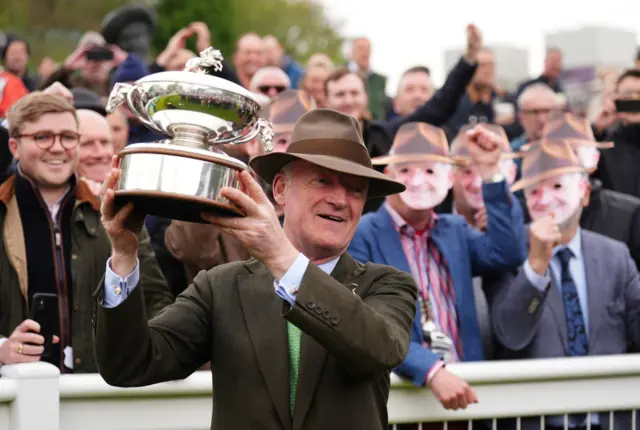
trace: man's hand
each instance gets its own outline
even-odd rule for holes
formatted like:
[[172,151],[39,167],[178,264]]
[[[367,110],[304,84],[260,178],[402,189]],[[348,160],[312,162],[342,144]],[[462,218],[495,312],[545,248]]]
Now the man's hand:
[[442,368],[434,375],[429,384],[433,393],[445,409],[465,409],[469,404],[478,403],[477,395],[475,391],[467,382],[444,368]]
[[183,28],[172,36],[164,50],[160,53],[156,59],[156,63],[161,67],[166,69],[171,61],[178,53],[182,49],[186,48],[186,40],[194,34],[194,30],[187,28]]
[[560,242],[561,236],[559,228],[554,220],[554,216],[550,215],[533,222],[530,226],[529,231],[530,235],[528,260],[531,267],[535,273],[541,276],[545,274],[553,256],[553,248]]
[[206,23],[202,22],[195,22],[190,24],[188,28],[194,32],[197,36],[196,46],[197,54],[205,50],[211,46],[211,38],[209,29]]
[[275,279],[281,279],[299,255],[299,251],[294,247],[286,236],[275,213],[275,209],[258,183],[247,170],[240,173],[240,183],[247,194],[234,188],[225,188],[221,190],[221,195],[240,208],[246,215],[245,217],[222,217],[209,214],[201,214],[204,220],[219,226],[238,240],[248,251],[252,256],[263,262]]
[[[39,361],[44,350],[44,337],[38,333],[40,332],[40,325],[33,320],[27,319],[17,326],[9,338],[0,345],[0,365],[31,362]],[[60,338],[53,336],[53,343],[58,343]]]
[[483,181],[490,180],[498,173],[500,173],[499,164],[504,145],[502,141],[504,138],[489,130],[481,124],[479,124],[467,132],[468,142],[468,151],[472,162],[476,167]]
[[465,52],[464,57],[469,63],[474,64],[476,61],[476,56],[478,52],[482,49],[482,34],[478,28],[473,24],[469,24],[466,29],[467,43],[467,47]]
[[79,70],[85,67],[86,63],[86,59],[85,55],[87,50],[87,46],[78,48],[71,53],[69,57],[68,56],[64,63],[64,68],[68,70],[73,71]]
[[113,53],[112,68],[116,68],[120,66],[127,58],[129,54],[118,46],[118,45],[113,44],[109,46],[110,51]]
[[115,187],[120,177],[119,160],[115,154],[112,159],[111,171],[107,175],[100,190],[101,202],[101,220],[112,245],[111,271],[122,277],[126,277],[134,270],[137,263],[137,257],[139,241],[138,237],[142,230],[145,217],[139,213],[135,213],[133,203],[130,202],[116,213],[114,198]]

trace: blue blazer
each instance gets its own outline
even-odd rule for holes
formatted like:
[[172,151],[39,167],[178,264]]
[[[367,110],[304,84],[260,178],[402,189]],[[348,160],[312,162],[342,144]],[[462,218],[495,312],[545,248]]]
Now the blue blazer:
[[[522,211],[519,203],[509,191],[506,182],[483,184],[483,195],[487,213],[487,231],[484,233],[470,227],[462,216],[441,214],[432,234],[433,239],[446,260],[456,296],[456,304],[463,350],[463,361],[478,361],[484,359],[483,345],[477,319],[472,280],[474,276],[490,275],[499,272],[515,270],[525,261],[527,254]],[[391,217],[383,205],[375,212],[367,214],[361,219],[348,251],[357,261],[385,264],[410,273],[410,268]],[[439,360],[438,356],[423,345],[423,334],[421,324],[421,308],[417,306],[411,333],[411,342],[407,358],[393,371],[410,379],[417,386],[424,385],[427,373]]]

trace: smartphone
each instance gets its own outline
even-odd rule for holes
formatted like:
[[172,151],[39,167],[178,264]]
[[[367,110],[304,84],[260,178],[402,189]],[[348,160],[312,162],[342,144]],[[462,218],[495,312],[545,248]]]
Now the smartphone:
[[44,351],[41,358],[50,358],[52,351],[53,336],[58,331],[58,297],[56,294],[44,293],[35,293],[32,299],[30,311],[30,318],[40,324],[40,333],[44,338]]
[[113,60],[114,56],[113,52],[107,48],[97,47],[98,48],[93,48],[85,52],[86,59],[90,61],[109,61]]

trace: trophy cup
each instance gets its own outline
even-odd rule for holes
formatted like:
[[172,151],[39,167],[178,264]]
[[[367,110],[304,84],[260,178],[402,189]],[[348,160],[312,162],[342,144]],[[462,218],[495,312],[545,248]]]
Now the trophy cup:
[[209,69],[222,70],[221,53],[210,47],[188,62],[184,71],[156,73],[145,77],[132,84],[116,84],[110,95],[106,108],[109,114],[126,101],[128,108],[144,126],[169,138],[161,141],[128,145],[119,154],[121,175],[115,191],[115,204],[119,207],[133,201],[137,211],[172,219],[202,223],[201,213],[208,212],[219,215],[240,216],[245,215],[229,201],[218,196],[222,187],[239,187],[239,173],[249,169],[247,164],[221,151],[221,145],[233,145],[245,143],[259,136],[266,152],[271,152],[273,133],[269,122],[259,117],[260,105],[249,91],[229,81],[206,74]]

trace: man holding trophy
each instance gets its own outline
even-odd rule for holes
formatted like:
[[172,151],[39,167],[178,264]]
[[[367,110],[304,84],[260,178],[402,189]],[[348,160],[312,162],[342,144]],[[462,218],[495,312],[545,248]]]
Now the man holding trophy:
[[262,179],[273,185],[274,200],[284,209],[285,219],[282,227],[271,203],[248,169],[238,173],[239,187],[223,187],[219,193],[244,216],[224,216],[209,212],[201,216],[235,237],[254,256],[251,260],[223,265],[197,275],[192,285],[158,316],[147,323],[142,300],[143,285],[138,282],[137,236],[144,222],[130,202],[118,211],[115,202],[122,173],[116,159],[101,191],[103,224],[111,239],[113,249],[104,282],[96,292],[95,349],[101,375],[110,385],[137,386],[184,378],[210,360],[212,364],[214,391],[212,429],[386,429],[390,372],[407,354],[417,294],[416,285],[409,275],[389,267],[357,263],[346,252],[368,197],[380,197],[404,191],[404,186],[373,169],[355,118],[330,110],[316,109],[304,114],[296,124],[287,151],[270,153],[254,158],[249,164]]

